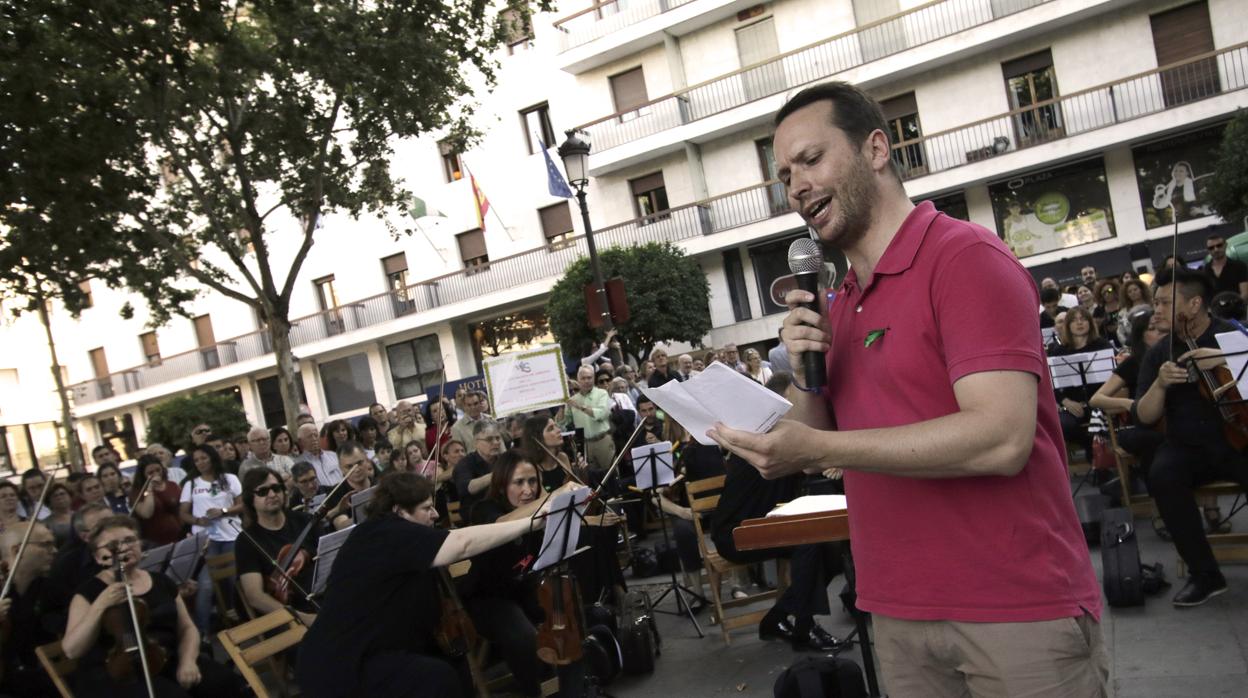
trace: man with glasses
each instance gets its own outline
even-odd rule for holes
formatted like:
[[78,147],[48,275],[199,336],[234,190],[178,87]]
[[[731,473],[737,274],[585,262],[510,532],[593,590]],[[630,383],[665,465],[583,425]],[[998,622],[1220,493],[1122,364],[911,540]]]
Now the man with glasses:
[[251,470],[258,467],[266,467],[279,473],[285,482],[289,482],[294,461],[289,456],[271,453],[271,438],[268,430],[262,427],[254,427],[248,432],[247,441],[250,451],[250,455],[240,463],[238,476],[242,477]]
[[[245,600],[257,616],[281,609],[284,605],[268,593],[264,582],[274,570],[282,546],[293,544],[311,519],[307,514],[286,511],[287,489],[279,473],[265,466],[249,470],[242,481],[243,505],[252,524],[244,528],[236,544],[235,553],[239,583]],[[304,592],[311,592],[314,566],[310,561],[315,556],[319,535],[314,526],[300,546],[308,553],[309,559],[289,586],[288,604],[306,627],[315,620],[315,606],[308,601]]]
[[2,650],[4,674],[0,689],[5,695],[56,695],[56,691],[34,655],[36,647],[58,639],[44,625],[44,600],[49,573],[55,552],[55,540],[53,534],[43,524],[35,524],[20,562],[14,571],[14,562],[29,523],[10,526],[0,535],[0,558],[7,569],[13,570],[13,583],[8,595],[0,604],[4,616],[12,630],[10,637],[6,638]]
[[594,385],[595,374],[593,368],[582,365],[577,372],[577,392],[570,397],[564,410],[563,422],[584,431],[586,456],[590,468],[599,472],[605,472],[611,465],[615,452],[614,442],[609,438],[611,431],[610,415],[612,402],[606,390]]
[[200,423],[193,427],[190,433],[191,439],[191,443],[187,448],[185,454],[177,461],[177,468],[184,472],[197,472],[194,468],[190,453],[195,447],[204,444],[209,436],[212,434],[212,428],[206,423]]
[[320,436],[314,424],[304,424],[298,428],[298,440],[302,452],[295,462],[306,462],[312,465],[316,472],[319,480],[324,484],[331,486],[335,485],[343,479],[343,474],[340,469],[337,455],[332,452],[323,451],[320,444]]
[[289,502],[291,509],[301,509],[310,512],[317,508],[330,492],[332,488],[320,484],[316,471],[311,464],[303,462],[293,464],[291,471],[292,478],[294,485]]
[[1226,291],[1233,292],[1248,300],[1248,267],[1245,263],[1227,256],[1227,244],[1225,238],[1220,235],[1212,235],[1208,237],[1206,247],[1211,259],[1205,267],[1205,272],[1208,277],[1213,288],[1213,296]]
[[455,466],[452,478],[458,494],[462,514],[465,520],[469,519],[472,505],[483,498],[490,484],[493,463],[503,449],[503,438],[496,424],[491,421],[482,420],[476,423],[473,430],[473,441],[475,450]]

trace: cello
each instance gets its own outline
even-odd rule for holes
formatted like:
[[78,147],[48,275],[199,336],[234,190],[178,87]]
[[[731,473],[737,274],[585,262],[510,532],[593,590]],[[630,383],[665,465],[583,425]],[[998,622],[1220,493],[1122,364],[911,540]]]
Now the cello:
[[474,625],[459,598],[453,581],[446,568],[437,568],[437,576],[441,601],[441,612],[439,625],[435,632],[435,638],[439,647],[446,656],[454,658],[466,655],[477,645],[479,637]]

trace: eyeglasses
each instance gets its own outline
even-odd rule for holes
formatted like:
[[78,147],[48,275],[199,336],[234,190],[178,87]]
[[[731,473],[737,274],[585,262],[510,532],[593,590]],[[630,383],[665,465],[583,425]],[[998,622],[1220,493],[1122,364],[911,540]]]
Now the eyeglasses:
[[210,429],[206,428],[195,428],[192,433],[195,434],[205,434],[210,433]]
[[286,490],[286,485],[279,483],[275,484],[267,485],[256,488],[255,493],[258,496],[265,497],[272,493],[284,493]]
[[503,440],[500,434],[493,436],[485,436],[477,437],[477,441],[500,442]]
[[[132,536],[128,536],[117,540],[113,542],[120,547],[125,547],[132,546],[139,543],[139,538]],[[108,549],[111,544],[99,545],[97,549]]]

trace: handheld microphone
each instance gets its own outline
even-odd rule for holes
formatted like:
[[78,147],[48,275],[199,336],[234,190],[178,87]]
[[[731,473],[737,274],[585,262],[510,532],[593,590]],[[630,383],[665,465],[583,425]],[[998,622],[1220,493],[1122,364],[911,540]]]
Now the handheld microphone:
[[[820,274],[824,266],[821,248],[817,241],[807,238],[800,238],[793,241],[788,251],[788,262],[799,289],[809,292],[814,296],[814,300],[802,304],[802,306],[822,315],[818,285]],[[802,364],[804,369],[806,389],[823,388],[826,384],[826,369],[824,356],[817,351],[807,351],[802,353]]]

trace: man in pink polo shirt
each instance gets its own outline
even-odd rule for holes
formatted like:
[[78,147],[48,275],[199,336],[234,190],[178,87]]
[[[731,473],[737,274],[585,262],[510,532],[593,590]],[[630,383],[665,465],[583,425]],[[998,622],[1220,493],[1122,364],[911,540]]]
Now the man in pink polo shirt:
[[[791,202],[827,247],[843,251],[853,267],[824,318],[796,304],[814,300],[808,292],[792,291],[782,334],[799,387],[788,392],[795,409],[768,434],[758,435],[717,426],[710,434],[770,477],[840,468],[844,469],[860,608],[873,614],[878,654],[888,693],[895,698],[977,695],[1105,696],[1108,665],[1100,628],[1100,594],[1071,499],[1060,428],[1036,313],[1038,294],[1029,275],[997,237],[985,228],[939,214],[930,203],[912,206],[891,161],[887,130],[878,103],[846,83],[824,83],[795,95],[776,116],[775,154]],[[801,355],[805,351],[827,352],[828,387],[819,393],[804,390]]]

